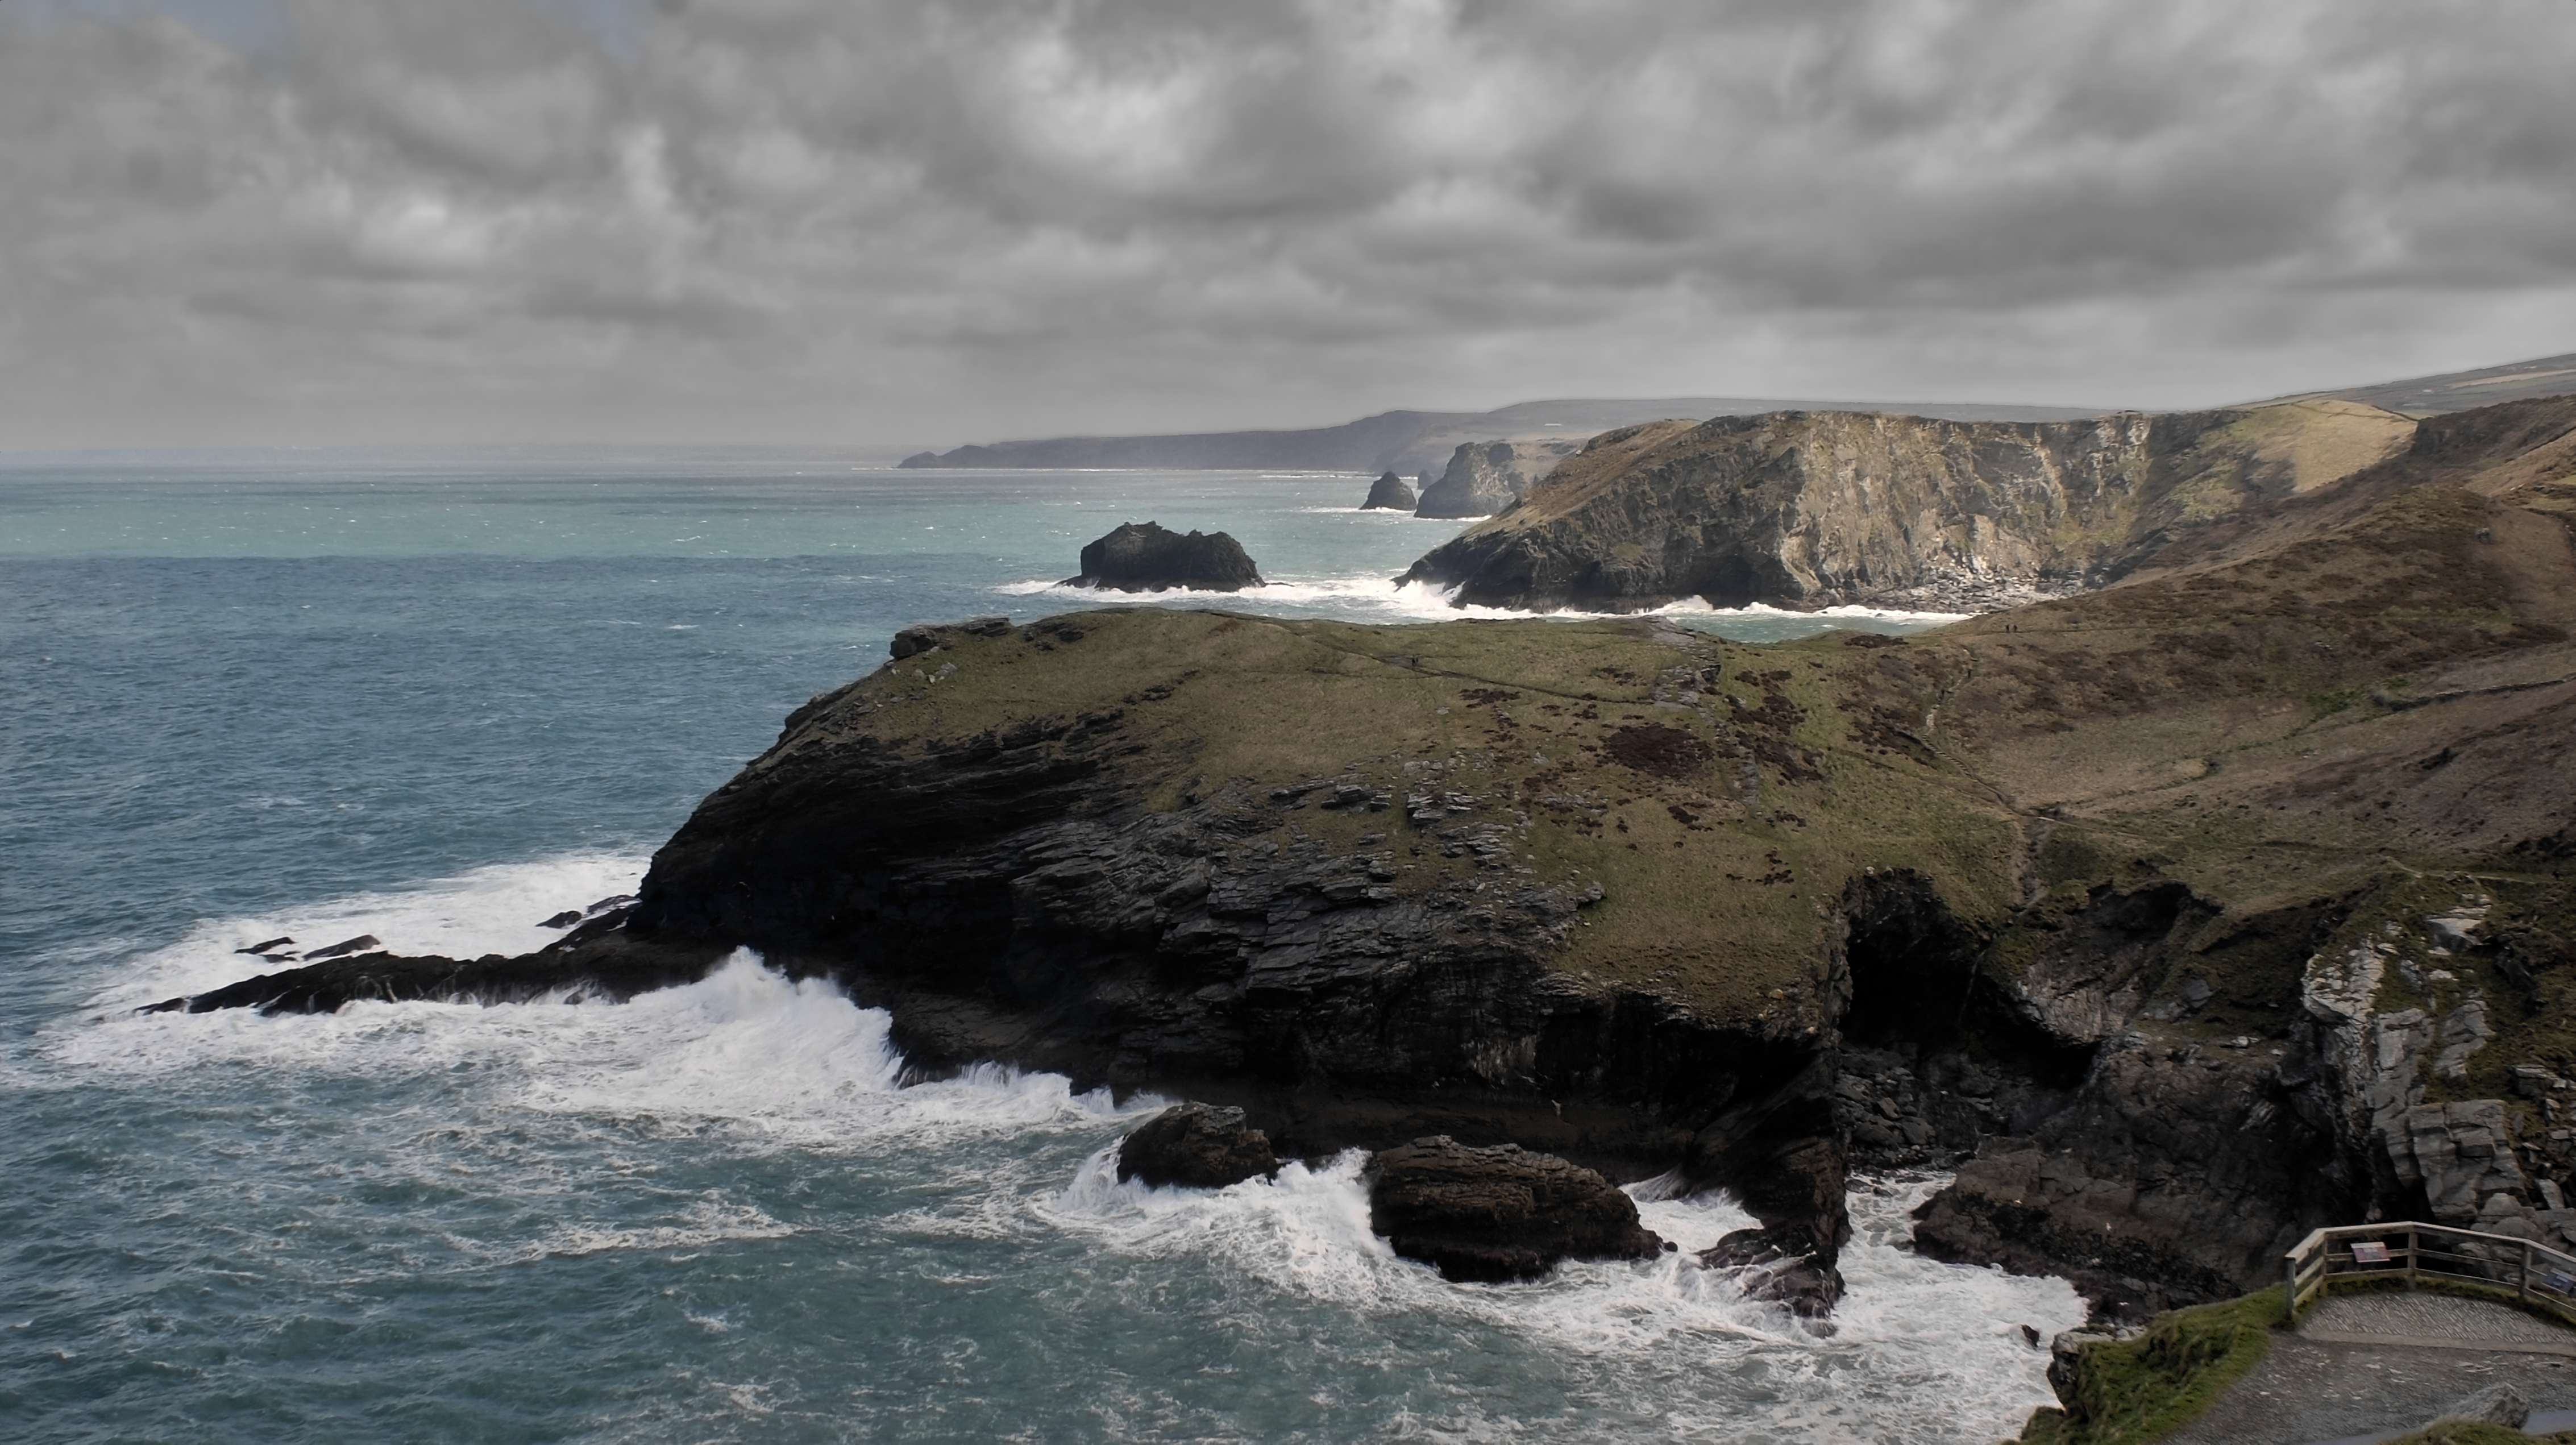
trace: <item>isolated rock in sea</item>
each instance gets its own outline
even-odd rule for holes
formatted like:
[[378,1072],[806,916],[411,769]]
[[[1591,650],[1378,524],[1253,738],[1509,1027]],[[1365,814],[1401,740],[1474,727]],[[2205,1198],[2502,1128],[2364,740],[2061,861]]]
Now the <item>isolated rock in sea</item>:
[[1845,1286],[1839,1271],[1801,1241],[1784,1241],[1771,1231],[1756,1228],[1732,1231],[1697,1256],[1702,1267],[1739,1274],[1747,1297],[1781,1303],[1801,1317],[1820,1318],[1829,1314],[1841,1298]]
[[1460,1145],[1448,1136],[1433,1136],[1377,1153],[1370,1166],[1371,1228],[1403,1256],[1432,1264],[1450,1280],[1496,1282],[1541,1276],[1563,1258],[1643,1259],[1662,1253],[1665,1241],[1641,1225],[1634,1201],[1600,1174],[1552,1155],[1532,1152],[1511,1144],[1482,1148]]
[[1081,550],[1081,573],[1063,584],[1136,592],[1178,589],[1232,592],[1263,585],[1253,561],[1227,532],[1176,534],[1151,522],[1123,524]]
[[1459,445],[1439,481],[1425,485],[1415,514],[1432,518],[1468,518],[1489,516],[1504,511],[1548,474],[1552,468],[1581,449],[1581,442],[1566,440],[1476,442]]
[[1414,491],[1395,472],[1389,471],[1380,475],[1371,488],[1361,509],[1386,509],[1410,512],[1414,510],[1418,500]]
[[364,934],[327,947],[313,950],[303,954],[303,961],[310,963],[348,956],[369,950],[382,948],[382,941],[372,934]]
[[1249,1178],[1274,1174],[1279,1166],[1266,1133],[1247,1124],[1243,1109],[1185,1102],[1162,1112],[1121,1141],[1116,1176],[1122,1181],[1137,1179],[1156,1187],[1222,1188]]

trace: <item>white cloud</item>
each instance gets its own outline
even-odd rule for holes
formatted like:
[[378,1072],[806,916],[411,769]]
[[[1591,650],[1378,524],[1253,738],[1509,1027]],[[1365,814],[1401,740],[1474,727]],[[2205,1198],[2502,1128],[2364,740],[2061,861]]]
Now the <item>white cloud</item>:
[[0,443],[430,435],[838,438],[937,443],[1057,430],[1300,423],[1394,405],[1488,405],[1535,394],[1730,392],[2186,404],[2576,346],[2576,112],[2560,96],[2576,57],[2576,9],[2556,0],[2241,5],[1783,0],[1685,7],[1639,0],[1317,0],[1253,8],[1158,0],[674,0],[628,10],[547,0],[289,0],[257,23],[180,24],[206,0],[162,4],[0,16]]

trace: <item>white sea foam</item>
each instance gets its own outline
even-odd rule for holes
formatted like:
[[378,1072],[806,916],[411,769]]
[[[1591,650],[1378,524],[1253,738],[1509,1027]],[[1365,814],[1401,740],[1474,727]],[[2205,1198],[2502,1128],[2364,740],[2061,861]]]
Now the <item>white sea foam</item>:
[[465,1070],[494,1078],[514,1106],[542,1113],[586,1115],[684,1129],[713,1125],[781,1147],[863,1149],[1013,1135],[1044,1127],[1090,1127],[1158,1106],[1148,1097],[1117,1106],[1104,1093],[1075,1093],[1063,1076],[982,1065],[951,1079],[898,1088],[904,1062],[889,1043],[889,1015],[857,1006],[828,981],[790,980],[741,949],[701,982],[644,993],[621,1005],[548,999],[514,1007],[440,1002],[354,1002],[329,1015],[264,1016],[250,1010],[99,1016],[57,1034],[51,1056],[61,1065],[129,1074],[231,1064],[332,1075],[445,1075]]
[[116,970],[90,1002],[101,1008],[121,1009],[215,988],[280,967],[235,950],[285,936],[295,939],[291,952],[328,947],[370,933],[392,952],[467,958],[534,951],[562,935],[538,925],[543,919],[636,889],[650,859],[633,853],[581,852],[516,864],[489,866],[410,887],[363,893],[269,914],[199,920],[175,943],[140,954]]
[[634,1226],[568,1224],[557,1229],[525,1253],[529,1256],[578,1257],[612,1251],[635,1250],[670,1251],[699,1249],[727,1241],[783,1238],[797,1231],[754,1206],[730,1203],[718,1198],[705,1198],[690,1208],[678,1223]]
[[994,587],[994,593],[1073,608],[1141,604],[1191,608],[1212,606],[1307,615],[1319,613],[1361,621],[1529,620],[1532,616],[1557,620],[1594,620],[1611,615],[1668,617],[1723,633],[1738,629],[1758,638],[1794,635],[1843,621],[1907,629],[1926,628],[1957,621],[1971,614],[1916,612],[1843,604],[1808,612],[1757,604],[1722,609],[1693,597],[1630,613],[1615,614],[1567,608],[1538,613],[1455,603],[1455,588],[1400,583],[1389,575],[1278,576],[1261,587],[1231,593],[1182,589],[1132,594],[1069,586],[1045,579],[1026,579]]
[[[799,1228],[728,1192],[584,1208],[601,1164],[558,1164],[566,1139],[525,1134],[529,1117],[566,1120],[589,1153],[672,1147],[919,1158],[924,1195],[917,1208],[874,1215],[874,1237],[990,1239],[1050,1232],[1082,1241],[1099,1277],[1124,1256],[1251,1282],[1247,1311],[1273,1293],[1371,1323],[1351,1347],[1389,1350],[1419,1321],[1472,1338],[1489,1331],[1575,1362],[1573,1410],[1646,1412],[1598,1435],[1930,1442],[1998,1438],[2047,1399],[2044,1353],[2022,1343],[2024,1323],[2047,1335],[2079,1322],[2083,1308],[2067,1284],[1942,1265],[1909,1252],[1910,1211],[1939,1180],[1855,1189],[1855,1237],[1842,1262],[1850,1287],[1830,1335],[1819,1335],[1688,1256],[1750,1219],[1722,1196],[1683,1197],[1670,1177],[1633,1187],[1646,1224],[1684,1247],[1651,1262],[1568,1262],[1542,1281],[1508,1286],[1453,1286],[1372,1235],[1358,1153],[1220,1191],[1154,1190],[1114,1179],[1114,1146],[1095,1148],[1066,1185],[1017,1141],[1104,1139],[1160,1104],[1075,1093],[1061,1076],[982,1067],[947,1081],[904,1087],[886,1016],[817,981],[792,982],[741,951],[706,979],[615,1004],[544,1002],[515,1006],[357,1003],[329,1016],[96,1014],[52,1031],[50,1068],[76,1077],[252,1067],[276,1076],[415,1078],[433,1125],[374,1165],[452,1189],[451,1170],[525,1202],[513,1225],[474,1228],[403,1268],[500,1265],[628,1251],[679,1253],[797,1234]],[[318,919],[414,948],[465,938],[508,946],[527,918],[621,889],[640,859],[504,868],[281,916],[280,929]],[[1519,1438],[1563,1430],[1467,1401],[1416,1423],[1425,1435]],[[208,961],[162,951],[139,960],[101,998],[143,999]],[[206,925],[212,947],[269,920]],[[1258,1339],[1269,1327],[1248,1314],[1235,1324]]]
[[[1042,1218],[1105,1249],[1147,1257],[1193,1252],[1287,1293],[1369,1314],[1437,1318],[1520,1336],[1553,1352],[1585,1356],[1608,1390],[1627,1379],[1673,1400],[1672,1435],[1708,1430],[1733,1438],[1922,1441],[1994,1438],[2016,1431],[2032,1407],[2053,1402],[2044,1380],[2045,1354],[2026,1345],[2019,1328],[2028,1323],[2045,1337],[2082,1321],[2083,1305],[2066,1283],[1943,1265],[1911,1253],[1909,1213],[1941,1180],[1858,1188],[1852,1202],[1856,1235],[1841,1261],[1850,1288],[1828,1334],[1817,1334],[1775,1305],[1745,1298],[1731,1276],[1697,1267],[1689,1254],[1754,1221],[1724,1196],[1674,1197],[1669,1179],[1634,1186],[1645,1224],[1683,1247],[1649,1262],[1567,1262],[1542,1281],[1508,1286],[1450,1285],[1429,1268],[1400,1259],[1369,1228],[1361,1155],[1354,1151],[1316,1169],[1290,1163],[1274,1182],[1250,1181],[1219,1191],[1152,1189],[1114,1179],[1115,1147],[1091,1155],[1068,1188],[1034,1204]],[[1696,1372],[1737,1376],[1759,1387],[1728,1392],[1725,1413],[1690,1419],[1692,1392],[1648,1384]],[[1503,1421],[1487,1421],[1502,1434],[1519,1433]]]

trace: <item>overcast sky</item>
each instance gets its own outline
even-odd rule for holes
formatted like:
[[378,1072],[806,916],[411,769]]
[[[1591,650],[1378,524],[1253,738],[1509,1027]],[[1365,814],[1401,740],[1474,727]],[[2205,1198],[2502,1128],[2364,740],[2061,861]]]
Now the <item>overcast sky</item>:
[[2204,404],[2576,350],[2576,0],[2115,0],[1697,3],[1668,0],[915,0],[0,0],[0,446],[439,440],[771,441],[933,446],[1055,433],[1316,425],[1396,406],[1479,409],[1536,397],[1712,394],[2161,406]]

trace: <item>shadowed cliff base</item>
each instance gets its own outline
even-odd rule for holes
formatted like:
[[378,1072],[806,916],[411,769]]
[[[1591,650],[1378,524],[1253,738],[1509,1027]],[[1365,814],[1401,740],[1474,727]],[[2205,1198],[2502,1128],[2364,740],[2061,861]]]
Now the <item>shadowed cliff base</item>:
[[1463,1145],[1520,1143],[1629,1180],[1660,1173],[1737,1192],[1763,1229],[1719,1259],[1831,1290],[1849,1161],[1964,1163],[1921,1221],[1925,1250],[2069,1275],[2115,1311],[2232,1293],[2270,1279],[2282,1237],[2375,1211],[2494,1214],[2545,1234],[2571,1224],[2550,1193],[2571,1167],[2556,1080],[2573,1073],[2576,801],[2576,566],[2559,502],[2568,472],[2546,416],[2498,412],[2415,433],[2404,454],[2198,533],[2187,564],[1902,641],[1837,633],[1768,647],[1732,644],[1646,619],[1377,627],[1140,609],[911,633],[912,653],[797,710],[772,748],[706,801],[657,856],[637,903],[524,960],[337,959],[185,1002],[329,1009],[352,997],[627,993],[705,969],[738,945],[893,1012],[898,1046],[923,1071],[994,1059],[1239,1107],[1284,1156],[1448,1135]]

